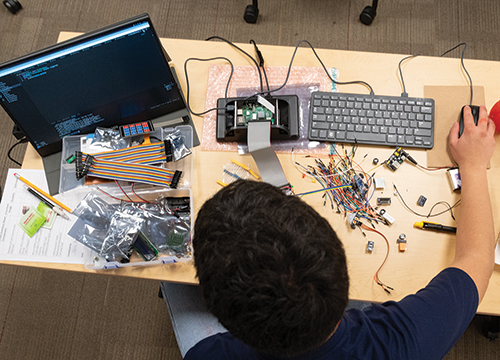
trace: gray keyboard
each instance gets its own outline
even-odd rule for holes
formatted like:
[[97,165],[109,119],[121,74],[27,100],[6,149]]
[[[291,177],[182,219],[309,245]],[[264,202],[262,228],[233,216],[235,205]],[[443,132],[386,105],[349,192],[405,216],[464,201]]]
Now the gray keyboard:
[[368,95],[326,92],[313,92],[311,98],[309,120],[309,141],[322,141],[346,143],[412,147],[430,149],[434,144],[434,125],[435,103],[433,99],[392,96]]

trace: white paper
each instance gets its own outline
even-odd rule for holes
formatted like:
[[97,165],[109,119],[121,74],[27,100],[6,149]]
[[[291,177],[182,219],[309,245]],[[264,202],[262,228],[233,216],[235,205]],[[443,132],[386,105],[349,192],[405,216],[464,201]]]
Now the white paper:
[[[48,192],[48,188],[45,176],[44,170],[9,169],[0,207],[1,222],[0,226],[0,260],[25,261],[60,263],[83,264],[86,254],[90,250],[67,235],[67,233],[78,217],[68,214],[70,221],[58,216],[52,229],[40,228],[35,235],[31,238],[22,230],[18,223],[23,215],[23,207],[38,206],[40,200],[26,190],[26,185],[15,177],[14,172],[18,174],[41,189]],[[80,199],[67,197],[55,196],[62,203],[71,208],[75,208]]]

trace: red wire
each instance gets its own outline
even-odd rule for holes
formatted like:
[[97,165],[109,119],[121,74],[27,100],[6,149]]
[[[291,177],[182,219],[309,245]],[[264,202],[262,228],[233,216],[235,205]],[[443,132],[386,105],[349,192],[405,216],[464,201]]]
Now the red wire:
[[428,168],[421,165],[417,164],[417,168],[418,167],[424,170],[430,171],[434,171],[438,170],[451,168],[453,167],[452,165],[444,166],[436,168]]
[[387,246],[387,252],[385,257],[382,263],[376,272],[374,276],[374,281],[380,286],[387,292],[389,293],[391,292],[387,289],[395,290],[389,286],[385,284],[380,280],[379,275],[378,275],[380,271],[385,264],[387,260],[389,253],[390,247],[388,239],[382,233],[363,224],[361,224],[361,227],[366,230],[374,232],[378,234],[383,237],[386,242]]
[[119,188],[123,193],[130,201],[130,202],[134,202],[125,192],[121,186],[118,182],[117,180],[114,180],[117,185]]
[[138,198],[143,202],[147,203],[151,203],[151,202],[146,200],[138,195],[137,194],[134,190],[133,188],[135,184],[136,183],[132,183],[131,186],[131,192]]

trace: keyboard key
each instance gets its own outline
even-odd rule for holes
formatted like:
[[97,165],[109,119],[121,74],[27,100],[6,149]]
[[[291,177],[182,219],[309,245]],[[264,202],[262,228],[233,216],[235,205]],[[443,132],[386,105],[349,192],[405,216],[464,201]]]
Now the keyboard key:
[[313,121],[326,121],[326,116],[324,115],[313,114]]
[[349,140],[366,141],[379,142],[381,143],[386,141],[386,135],[381,134],[365,133],[358,133],[354,134],[349,132],[349,136],[348,141]]
[[419,122],[418,124],[418,128],[423,129],[430,129],[432,128],[431,123],[427,122]]
[[313,122],[312,124],[312,128],[315,129],[327,129],[329,128],[329,124],[328,123],[318,122]]
[[425,114],[432,114],[432,109],[433,108],[429,107],[422,106],[420,109],[421,112]]
[[423,129],[415,129],[414,131],[414,135],[417,136],[423,136],[428,137],[432,136],[432,134],[431,130]]

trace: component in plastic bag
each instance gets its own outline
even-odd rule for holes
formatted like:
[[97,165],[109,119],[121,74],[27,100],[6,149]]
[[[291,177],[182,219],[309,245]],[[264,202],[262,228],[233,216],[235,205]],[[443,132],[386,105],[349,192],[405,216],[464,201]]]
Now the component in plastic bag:
[[[165,141],[170,143],[174,161],[178,161],[183,158],[191,154],[190,150],[185,144],[184,138],[181,133],[178,129],[171,133],[170,133],[165,136]],[[166,147],[167,149],[167,142]]]
[[79,217],[68,233],[72,238],[95,251],[102,256],[108,261],[128,262],[130,258],[135,234],[142,228],[144,221],[141,217],[142,210],[129,206],[114,206],[107,203],[90,192],[72,213]]
[[126,139],[122,138],[118,129],[117,130],[105,128],[97,127],[94,134],[93,139],[91,144],[111,149],[123,149],[129,147],[130,143],[130,139]]
[[89,192],[73,211],[73,214],[86,223],[95,228],[101,229],[109,227],[109,222],[112,215],[115,211],[117,206],[115,205],[111,205],[94,194],[95,193]]

